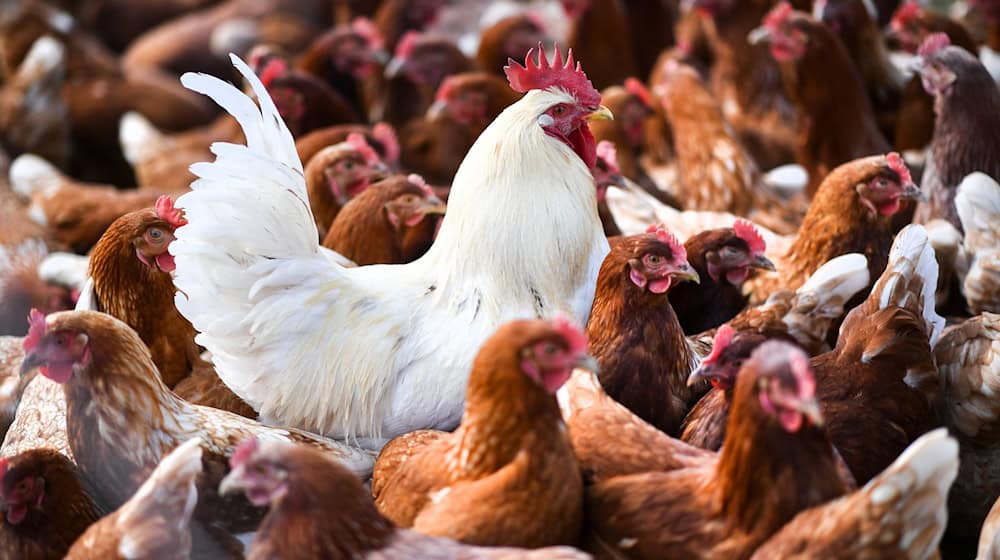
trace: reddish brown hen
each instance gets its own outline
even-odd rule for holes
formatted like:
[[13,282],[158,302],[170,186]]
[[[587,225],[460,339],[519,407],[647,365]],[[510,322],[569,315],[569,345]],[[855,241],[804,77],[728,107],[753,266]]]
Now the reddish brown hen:
[[361,193],[388,171],[388,167],[379,155],[367,142],[363,134],[355,132],[348,135],[345,141],[324,148],[315,154],[305,166],[306,189],[309,195],[309,201],[321,239],[324,239],[340,210],[353,198]]
[[748,558],[758,546],[801,511],[841,495],[847,490],[839,477],[832,447],[822,427],[822,418],[815,395],[816,383],[805,354],[787,343],[773,341],[759,348],[741,370],[736,384],[731,418],[723,449],[717,460],[687,469],[622,476],[597,483],[587,493],[588,522],[593,533],[589,549],[629,558]]
[[0,459],[0,511],[4,515],[0,527],[0,555],[9,559],[38,560],[62,560],[75,540],[92,524],[100,518],[101,511],[85,488],[79,471],[70,459],[55,450],[40,448],[23,452],[15,456]]
[[593,362],[586,354],[586,336],[564,319],[510,322],[498,329],[477,354],[469,379],[464,415],[457,432],[430,439],[422,432],[415,432],[423,448],[415,449],[409,434],[394,439],[382,450],[372,482],[372,492],[380,512],[401,527],[411,527],[424,534],[449,537],[469,544],[535,547],[577,543],[582,521],[582,480],[555,396],[576,365]]
[[419,175],[395,176],[379,181],[347,204],[334,221],[322,245],[335,251],[360,266],[371,264],[402,264],[410,262],[422,256],[433,243],[438,224],[446,207]]
[[685,381],[698,360],[694,350],[689,345],[668,298],[671,289],[685,281],[698,282],[698,275],[688,262],[685,249],[673,235],[661,228],[651,227],[650,233],[614,239],[599,271],[595,296],[587,328],[590,348],[600,368],[599,378],[606,392],[641,418],[667,434],[677,434],[692,395]]
[[[259,506],[270,506],[270,510],[256,534],[247,556],[249,560],[266,560],[286,556],[291,551],[307,551],[314,557],[332,560],[364,559],[379,560],[406,560],[418,558],[448,558],[468,560],[543,560],[583,560],[589,556],[569,548],[546,548],[535,551],[507,548],[488,548],[465,545],[446,538],[427,536],[411,530],[399,529],[377,510],[362,483],[342,466],[309,448],[272,441],[249,440],[241,444],[232,460],[232,473],[221,483],[224,493],[242,491]],[[330,506],[318,511],[315,504]]]

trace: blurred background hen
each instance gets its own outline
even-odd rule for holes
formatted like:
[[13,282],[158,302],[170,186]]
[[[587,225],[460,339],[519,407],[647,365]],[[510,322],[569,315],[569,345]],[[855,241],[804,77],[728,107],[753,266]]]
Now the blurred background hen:
[[1000,558],[1000,0],[0,0],[0,559],[585,558],[589,559]]

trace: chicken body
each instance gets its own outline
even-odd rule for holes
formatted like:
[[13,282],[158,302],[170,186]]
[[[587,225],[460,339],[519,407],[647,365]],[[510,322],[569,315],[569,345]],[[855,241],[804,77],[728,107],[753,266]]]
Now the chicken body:
[[[561,312],[585,323],[593,297],[598,269],[608,247],[597,212],[594,184],[587,165],[566,144],[546,134],[538,120],[546,110],[557,104],[577,105],[577,98],[561,89],[533,90],[501,114],[476,141],[456,175],[445,217],[433,247],[420,259],[407,265],[342,268],[331,264],[320,250],[294,145],[256,77],[244,70],[263,103],[263,120],[243,94],[216,79],[188,75],[182,80],[192,88],[209,94],[241,119],[251,147],[218,146],[219,160],[195,167],[205,187],[178,201],[189,219],[171,250],[177,255],[178,309],[201,332],[196,340],[210,350],[221,379],[267,419],[333,436],[358,436],[376,448],[387,438],[420,428],[454,428],[460,419],[467,375],[477,349],[498,324],[517,317],[546,316]],[[242,222],[250,216],[258,226],[247,232]]]

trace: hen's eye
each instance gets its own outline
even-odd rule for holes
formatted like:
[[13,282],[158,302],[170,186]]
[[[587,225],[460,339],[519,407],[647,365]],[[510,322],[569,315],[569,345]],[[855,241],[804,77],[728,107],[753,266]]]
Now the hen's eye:
[[546,343],[543,347],[543,353],[550,356],[556,354],[559,348],[553,343]]
[[876,186],[881,189],[882,188],[886,188],[888,185],[888,181],[885,179],[878,179],[876,183]]
[[411,194],[401,196],[400,200],[403,204],[410,205],[415,204],[418,200],[418,196]]
[[656,255],[647,255],[647,263],[651,265],[658,265],[662,263],[664,259],[662,256]]
[[158,241],[163,238],[163,233],[160,229],[156,228],[150,228],[147,233],[150,239],[154,241]]
[[352,170],[354,167],[354,162],[350,160],[348,160],[343,163],[343,169],[348,170]]

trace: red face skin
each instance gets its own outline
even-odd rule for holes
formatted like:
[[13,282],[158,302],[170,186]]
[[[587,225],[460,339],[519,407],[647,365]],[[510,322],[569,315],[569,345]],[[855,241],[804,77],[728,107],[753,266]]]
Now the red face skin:
[[370,186],[375,176],[385,171],[384,165],[379,162],[368,163],[360,154],[352,153],[336,160],[326,167],[323,172],[332,194],[341,206],[345,204]]
[[6,521],[12,525],[18,525],[24,521],[32,509],[40,509],[45,496],[45,480],[38,476],[32,476],[28,473],[23,473],[23,476],[16,476],[17,473],[9,473],[15,476],[6,476],[3,482],[3,491],[0,497]]
[[340,72],[348,74],[359,80],[366,78],[374,74],[377,68],[376,59],[376,51],[370,48],[367,43],[362,37],[355,35],[348,35],[338,42],[334,47],[330,57],[331,63]]
[[891,216],[900,210],[900,201],[908,199],[919,199],[921,195],[920,189],[913,184],[902,185],[898,179],[887,174],[880,174],[871,179],[868,183],[858,185],[857,190],[861,201],[869,210],[873,216]]
[[770,37],[770,52],[773,58],[778,62],[791,62],[796,61],[803,57],[806,51],[807,45],[807,35],[801,30],[792,28],[789,26],[784,26]]
[[597,200],[602,203],[606,198],[607,190],[609,186],[615,186],[622,185],[624,180],[620,173],[616,170],[611,169],[603,159],[598,158],[592,171],[594,177],[597,194]]
[[68,382],[72,377],[75,367],[84,367],[90,362],[91,356],[86,335],[68,331],[46,334],[27,354],[24,360],[25,364],[39,364],[39,372],[49,379],[61,384]]
[[546,134],[560,140],[566,144],[582,159],[589,169],[593,168],[596,162],[596,143],[587,123],[587,117],[599,108],[597,107],[583,107],[579,105],[560,103],[548,109],[543,116],[548,117],[542,127]]
[[712,17],[716,17],[729,12],[733,6],[736,0],[695,0],[692,7],[699,13],[705,16]]
[[553,338],[535,343],[521,350],[522,357],[521,366],[522,371],[546,391],[553,394],[569,379],[575,366],[580,362],[582,355],[572,352],[565,340],[560,337]]
[[562,5],[564,10],[569,18],[574,20],[579,18],[589,10],[591,6],[591,0],[562,0]]
[[281,117],[288,123],[290,128],[296,128],[296,125],[305,113],[305,100],[303,94],[291,88],[278,86],[269,89],[268,92],[276,106]]
[[632,99],[626,103],[620,115],[616,115],[621,121],[629,142],[633,148],[640,148],[644,140],[644,129],[646,119],[652,114],[652,110],[638,99]]
[[449,114],[458,122],[464,124],[471,124],[484,121],[487,117],[488,97],[486,93],[481,91],[468,89],[456,92],[447,99],[446,106]]
[[288,492],[287,473],[282,467],[267,459],[257,456],[251,456],[242,461],[232,461],[233,474],[237,474],[240,486],[250,502],[257,507],[269,506]]
[[641,289],[645,289],[654,294],[665,294],[673,284],[674,280],[686,280],[698,277],[685,258],[673,258],[656,253],[645,253],[639,258],[633,258],[628,261],[629,271],[629,279]]
[[165,272],[172,272],[176,267],[174,258],[168,251],[169,245],[175,238],[172,229],[160,226],[154,225],[147,228],[143,235],[133,240],[137,258],[146,266],[153,267]]
[[705,256],[708,272],[714,281],[719,282],[724,277],[727,282],[738,287],[747,279],[751,268],[758,268],[768,270],[774,270],[774,264],[762,253],[754,253],[747,249],[726,245],[714,251],[706,251]]
[[421,196],[414,193],[404,193],[386,204],[385,208],[389,222],[398,230],[402,227],[414,227],[420,224],[428,214],[443,214],[445,210],[445,205],[440,199],[433,195]]

